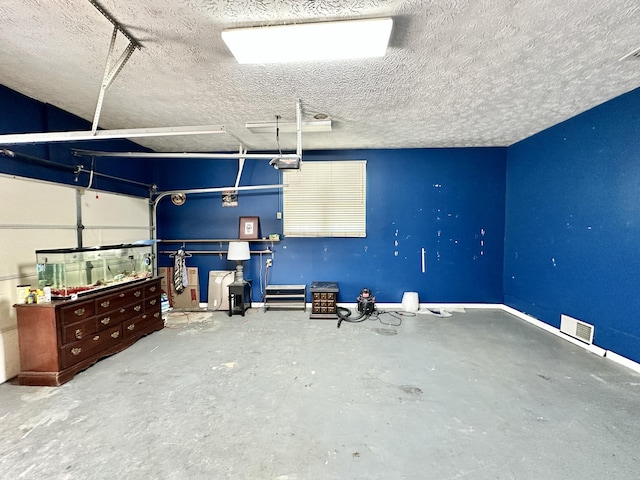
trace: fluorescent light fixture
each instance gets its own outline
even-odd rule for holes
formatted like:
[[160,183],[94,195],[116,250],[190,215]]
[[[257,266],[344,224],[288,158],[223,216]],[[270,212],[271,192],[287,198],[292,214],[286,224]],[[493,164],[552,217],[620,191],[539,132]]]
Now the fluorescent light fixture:
[[[297,133],[297,124],[294,122],[249,122],[245,124],[247,129],[256,134],[276,134],[276,128],[279,128],[279,133]],[[311,132],[326,132],[332,130],[332,120],[322,120],[318,121],[301,121],[301,131],[306,133]]]
[[279,63],[379,57],[384,56],[389,42],[393,20],[388,18],[353,20],[260,27],[230,29],[222,32],[222,38],[239,63]]

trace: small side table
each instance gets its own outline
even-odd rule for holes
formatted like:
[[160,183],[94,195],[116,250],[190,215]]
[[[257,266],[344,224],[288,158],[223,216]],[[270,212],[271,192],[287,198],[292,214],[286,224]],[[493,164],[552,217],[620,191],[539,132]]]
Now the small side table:
[[229,295],[229,316],[231,316],[238,313],[244,316],[247,309],[251,308],[251,296],[252,280],[245,280],[241,282],[233,282],[228,285]]
[[338,319],[337,310],[337,296],[339,292],[338,282],[317,282],[313,281],[310,286],[310,290],[312,298],[312,310],[310,316],[311,319]]

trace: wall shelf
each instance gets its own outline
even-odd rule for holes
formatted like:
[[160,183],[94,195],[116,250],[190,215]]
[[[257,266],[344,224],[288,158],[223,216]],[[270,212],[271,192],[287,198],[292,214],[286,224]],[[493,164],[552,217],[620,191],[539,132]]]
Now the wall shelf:
[[[180,244],[184,247],[186,243],[199,244],[208,244],[217,243],[221,244],[238,241],[247,241],[250,243],[263,243],[268,242],[272,244],[280,242],[277,240],[273,240],[266,238],[260,239],[245,240],[233,239],[180,239],[158,240],[158,243],[167,244]],[[224,255],[229,252],[226,250],[188,250],[188,254],[211,254]],[[258,250],[251,250],[250,254],[274,254],[273,248],[267,247],[266,249]],[[175,250],[160,250],[157,254],[174,254]]]
[[281,240],[273,240],[266,238],[262,238],[260,239],[243,240],[237,239],[180,239],[162,240],[158,240],[158,243],[223,243],[239,241],[248,241],[249,243],[260,242],[266,242],[277,243]]
[[[226,250],[187,250],[187,254],[216,254],[223,255],[229,252]],[[273,254],[275,251],[268,249],[264,250],[251,250],[249,254]],[[176,254],[175,250],[162,250],[157,253],[162,254]]]

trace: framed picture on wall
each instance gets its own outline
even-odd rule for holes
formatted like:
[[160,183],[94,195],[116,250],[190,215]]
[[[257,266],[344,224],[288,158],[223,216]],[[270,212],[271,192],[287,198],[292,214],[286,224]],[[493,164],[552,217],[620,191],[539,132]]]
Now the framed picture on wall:
[[240,217],[239,234],[239,239],[244,240],[259,239],[259,217],[255,216],[256,217]]

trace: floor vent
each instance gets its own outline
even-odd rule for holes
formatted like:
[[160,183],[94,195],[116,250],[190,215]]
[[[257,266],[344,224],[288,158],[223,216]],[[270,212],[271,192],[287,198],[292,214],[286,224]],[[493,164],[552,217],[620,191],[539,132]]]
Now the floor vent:
[[560,331],[577,339],[589,344],[593,344],[594,327],[593,325],[583,322],[569,316],[562,314],[561,316]]

